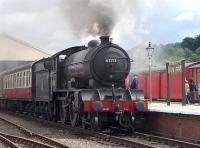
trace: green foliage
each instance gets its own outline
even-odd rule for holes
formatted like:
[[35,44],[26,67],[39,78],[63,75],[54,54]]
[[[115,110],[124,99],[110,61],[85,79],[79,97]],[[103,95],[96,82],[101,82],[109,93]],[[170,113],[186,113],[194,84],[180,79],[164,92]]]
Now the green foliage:
[[191,62],[200,61],[200,36],[199,34],[196,38],[187,37],[182,40],[182,42],[166,44],[167,45],[160,45],[156,47],[154,47],[158,49],[156,54],[155,57],[156,59],[154,60],[164,63],[167,61],[175,61],[183,59],[186,59],[186,62]]
[[196,54],[199,55],[200,55],[200,47],[198,47],[195,51]]
[[181,43],[181,47],[184,48],[188,48],[193,51],[195,51],[199,46],[200,48],[200,35],[197,36],[193,38],[189,37],[184,38],[182,42]]
[[195,43],[196,45],[195,41],[196,40],[190,37],[185,37],[187,38],[184,38],[181,44],[182,47],[184,48],[188,48],[194,51],[196,47]]

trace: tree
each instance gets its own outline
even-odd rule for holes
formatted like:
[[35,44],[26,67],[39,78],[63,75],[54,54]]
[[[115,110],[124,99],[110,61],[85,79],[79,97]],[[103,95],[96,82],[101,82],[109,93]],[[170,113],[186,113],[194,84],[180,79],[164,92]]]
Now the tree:
[[194,62],[199,61],[200,59],[200,57],[195,53],[194,52],[191,56],[190,58],[189,56],[189,61]]
[[200,47],[198,47],[195,51],[195,52],[199,57],[200,55]]
[[198,35],[195,39],[195,41],[196,49],[200,47],[200,35]]
[[190,37],[185,37],[187,38],[184,38],[181,44],[181,47],[184,48],[188,48],[193,51],[196,49],[196,44],[195,46],[196,42],[195,44],[195,39]]

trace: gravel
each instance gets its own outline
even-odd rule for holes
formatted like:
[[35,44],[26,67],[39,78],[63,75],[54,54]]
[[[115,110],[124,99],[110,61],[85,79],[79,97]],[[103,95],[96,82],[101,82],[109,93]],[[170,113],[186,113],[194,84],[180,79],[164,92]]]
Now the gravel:
[[[22,117],[17,117],[13,115],[8,114],[1,112],[0,113],[0,117],[6,118],[7,119],[32,131],[40,134],[50,138],[67,146],[74,148],[117,148],[121,147],[120,148],[123,146],[113,145],[108,144],[110,143],[106,143],[103,141],[97,141],[94,137],[83,135],[74,131],[69,130],[65,129],[57,128],[50,126],[46,125],[43,123],[38,121],[28,120]],[[19,136],[24,136],[18,130],[13,127],[9,125],[6,125],[5,122],[1,121],[0,124],[0,131],[4,132],[8,134],[11,134]]]

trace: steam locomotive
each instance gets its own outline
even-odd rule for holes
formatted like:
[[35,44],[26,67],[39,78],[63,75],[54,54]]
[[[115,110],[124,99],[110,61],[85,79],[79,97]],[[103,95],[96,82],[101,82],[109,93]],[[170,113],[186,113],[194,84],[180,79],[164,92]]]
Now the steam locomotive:
[[9,109],[16,110],[29,113],[35,116],[41,116],[47,119],[59,121],[63,123],[70,122],[72,126],[82,125],[83,128],[90,127],[96,130],[101,130],[110,126],[118,126],[133,130],[134,128],[134,124],[137,118],[137,113],[147,111],[148,109],[147,102],[144,98],[143,91],[126,89],[125,84],[125,80],[130,70],[131,61],[128,55],[123,48],[111,42],[108,36],[100,37],[101,42],[93,40],[88,43],[88,47],[84,46],[80,46],[72,47],[57,53],[51,57],[42,59],[31,64],[27,65],[5,72],[0,75],[0,98],[1,106],[5,106]]

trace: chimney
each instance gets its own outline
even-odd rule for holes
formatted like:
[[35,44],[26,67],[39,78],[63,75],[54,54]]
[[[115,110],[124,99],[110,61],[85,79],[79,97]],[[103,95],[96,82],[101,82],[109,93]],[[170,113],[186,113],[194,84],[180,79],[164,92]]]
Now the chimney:
[[110,42],[109,40],[109,36],[102,36],[100,37],[101,43],[102,44],[106,44]]

